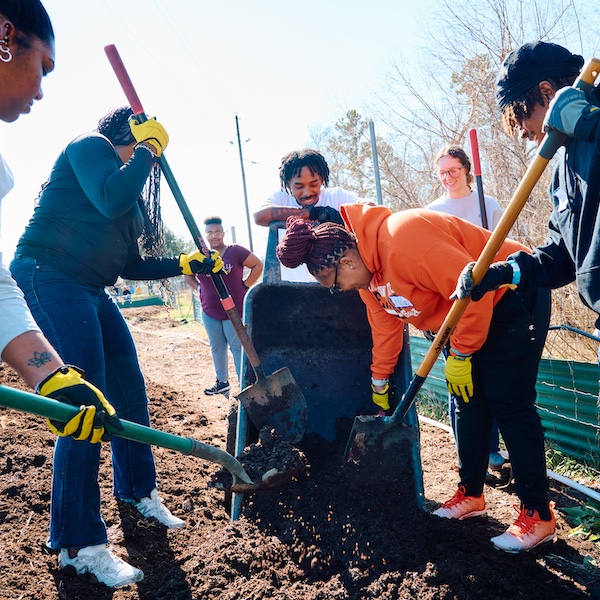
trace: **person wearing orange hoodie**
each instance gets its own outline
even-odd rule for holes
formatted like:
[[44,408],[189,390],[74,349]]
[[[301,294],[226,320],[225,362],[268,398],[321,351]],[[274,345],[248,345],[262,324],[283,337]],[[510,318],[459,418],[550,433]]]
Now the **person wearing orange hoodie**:
[[[551,294],[546,290],[538,289],[526,294],[518,294],[505,287],[484,296],[480,302],[469,304],[450,337],[450,353],[444,368],[449,390],[457,396],[457,427],[460,481],[455,495],[434,512],[437,517],[464,519],[485,514],[486,508],[483,491],[487,468],[490,428],[495,417],[510,454],[515,478],[515,488],[521,502],[518,519],[504,533],[491,539],[496,548],[513,553],[525,551],[557,537],[553,503],[549,502],[542,425],[535,407],[537,371],[549,323]],[[451,215],[422,209],[413,209],[392,213],[386,206],[342,205],[340,211],[346,227],[333,223],[313,224],[291,216],[286,223],[286,233],[277,248],[277,256],[284,266],[292,268],[304,263],[313,276],[333,293],[357,290],[366,307],[373,340],[371,372],[373,400],[379,407],[389,410],[388,381],[402,349],[404,323],[408,322],[420,330],[438,331],[452,304],[450,297],[455,290],[458,277],[467,263],[477,259],[491,235],[489,231]],[[496,256],[501,260],[517,250],[530,251],[518,242],[507,239]]]

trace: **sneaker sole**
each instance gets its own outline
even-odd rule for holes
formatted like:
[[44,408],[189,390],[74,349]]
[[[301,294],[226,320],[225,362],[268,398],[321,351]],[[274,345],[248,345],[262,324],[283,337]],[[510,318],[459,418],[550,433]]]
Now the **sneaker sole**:
[[511,549],[504,548],[500,546],[498,546],[491,540],[493,545],[495,549],[508,553],[515,554],[519,554],[524,552],[528,552],[536,548],[545,543],[550,542],[556,542],[558,536],[556,532],[548,536],[533,546],[525,550]]
[[482,516],[486,515],[487,510],[486,509],[479,511],[474,511],[465,515],[458,517],[439,515],[435,514],[435,512],[431,513],[434,516],[441,518],[459,520],[463,520],[474,517]]

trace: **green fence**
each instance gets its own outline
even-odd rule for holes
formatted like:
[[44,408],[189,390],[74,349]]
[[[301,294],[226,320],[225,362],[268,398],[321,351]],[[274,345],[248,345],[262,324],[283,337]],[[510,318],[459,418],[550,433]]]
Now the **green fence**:
[[[570,456],[600,464],[600,424],[598,398],[598,364],[551,359],[542,359],[538,373],[537,389],[537,404],[546,435],[546,440],[554,447]],[[443,358],[439,357],[422,387],[422,392],[439,399],[441,403],[447,404],[447,389],[444,376],[444,365]],[[431,343],[420,336],[410,336],[412,371],[417,369]]]

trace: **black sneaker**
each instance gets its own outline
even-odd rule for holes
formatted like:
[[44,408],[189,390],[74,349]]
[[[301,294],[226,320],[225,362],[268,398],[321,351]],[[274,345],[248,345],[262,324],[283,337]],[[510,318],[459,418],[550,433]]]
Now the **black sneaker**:
[[224,382],[217,380],[214,386],[210,388],[204,390],[204,394],[207,395],[225,394],[229,391],[231,386],[228,382]]

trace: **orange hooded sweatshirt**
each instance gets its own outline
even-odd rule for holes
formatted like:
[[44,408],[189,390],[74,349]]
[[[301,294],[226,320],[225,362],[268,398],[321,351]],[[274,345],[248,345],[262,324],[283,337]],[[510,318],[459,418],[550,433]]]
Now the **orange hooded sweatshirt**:
[[[469,262],[476,261],[490,236],[490,232],[457,217],[424,209],[411,209],[393,213],[387,207],[347,204],[341,206],[341,214],[348,228],[357,238],[358,251],[367,268],[373,275],[368,290],[358,290],[366,306],[373,342],[371,370],[374,378],[380,379],[388,377],[394,370],[403,342],[404,320],[421,330],[438,331],[452,304],[449,297],[455,290],[460,273]],[[506,291],[504,288],[487,294],[479,302],[470,302],[450,337],[450,346],[461,353],[471,354],[481,348],[487,337],[494,307]],[[504,242],[494,260],[504,260],[512,253],[520,250],[531,251],[518,242],[509,239]]]

